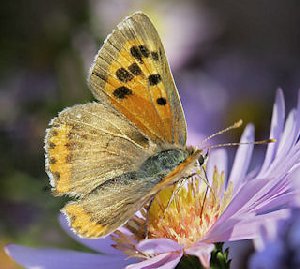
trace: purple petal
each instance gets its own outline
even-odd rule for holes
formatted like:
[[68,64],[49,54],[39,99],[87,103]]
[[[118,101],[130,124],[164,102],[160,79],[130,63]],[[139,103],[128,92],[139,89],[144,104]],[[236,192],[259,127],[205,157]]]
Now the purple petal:
[[[233,187],[234,185],[235,190],[239,188],[240,184],[245,177],[247,171],[249,167],[252,155],[254,145],[252,144],[248,144],[250,145],[240,145],[235,156],[235,158],[229,179],[229,181],[233,182]],[[241,137],[240,142],[243,143],[253,142],[254,140],[254,125],[250,124],[248,124],[245,129]]]
[[141,262],[127,266],[126,269],[171,269],[175,268],[180,261],[182,255],[182,251],[181,253],[168,253],[160,254]]
[[[283,208],[289,203],[290,203],[293,198],[287,191],[284,180],[281,178],[276,179],[253,179],[244,184],[220,217],[212,227],[206,237],[206,239],[213,240],[216,242],[216,240],[223,241],[227,239],[233,240],[233,236],[235,239],[243,239],[252,238],[252,234],[254,233],[256,228],[255,226],[247,228],[244,224],[242,228],[240,225],[244,222],[250,220],[249,226],[257,222],[264,217],[267,219],[271,216],[269,212]],[[281,199],[276,199],[277,195],[282,195]],[[264,214],[260,216],[257,216],[258,212]],[[245,238],[241,237],[241,234],[245,234]],[[277,193],[278,189],[281,193]],[[278,211],[279,216],[281,211]],[[284,186],[277,186],[281,184]],[[273,212],[274,216],[277,214]],[[237,235],[236,232],[240,232]]]
[[209,268],[210,264],[210,260],[211,252],[213,251],[214,247],[214,245],[212,244],[202,243],[198,243],[197,245],[185,250],[185,253],[190,255],[194,255],[198,257],[201,263],[205,268]]
[[217,167],[219,172],[220,172],[224,171],[225,175],[225,179],[226,178],[227,168],[227,158],[226,151],[223,149],[215,149],[217,150],[212,150],[209,155],[207,166],[207,175],[209,182],[212,182],[214,170],[216,166]]
[[61,226],[66,232],[68,235],[77,241],[91,249],[97,252],[101,252],[107,254],[111,254],[120,255],[124,257],[125,255],[120,251],[112,247],[111,245],[115,244],[115,240],[114,242],[109,236],[105,238],[97,239],[87,239],[79,237],[79,236],[72,231],[67,221],[65,216],[61,213],[59,216],[59,222]]
[[[300,132],[299,128],[300,130],[300,88],[298,91],[298,95],[297,110],[297,117],[296,115],[297,123],[297,128],[299,131]],[[298,134],[299,136],[299,133]]]
[[297,138],[296,134],[300,130],[296,130],[296,112],[297,111],[293,110],[289,113],[287,120],[286,121],[284,132],[280,141],[276,155],[277,156],[282,156],[284,157],[294,143]]
[[224,222],[220,226],[220,224],[211,231],[207,237],[210,240],[214,242],[231,241],[235,240],[248,239],[252,239],[257,237],[259,229],[261,225],[267,222],[275,222],[287,218],[289,215],[289,209],[283,209],[279,210],[263,215],[257,216],[252,213],[245,214],[244,216],[240,216],[239,215],[240,219],[230,219]]
[[300,165],[297,165],[290,174],[291,181],[295,190],[297,194],[296,196],[295,194],[295,206],[300,207],[300,175]]
[[231,236],[230,240],[251,239],[253,239],[257,237],[259,231],[259,227],[264,224],[267,223],[271,223],[281,221],[279,220],[286,219],[290,215],[290,211],[287,209],[281,209],[283,210],[278,210],[264,215],[258,216],[256,216],[252,219],[249,218],[249,221],[244,221],[239,224],[236,225],[233,230]]
[[91,254],[82,252],[66,250],[52,249],[35,249],[27,247],[12,244],[5,247],[6,253],[14,259],[18,263],[26,268],[53,269],[85,269],[87,268],[91,269],[108,268],[123,268],[127,265],[133,262],[118,256],[111,256],[96,254]]
[[245,205],[249,204],[251,201],[266,184],[269,181],[266,179],[264,180],[251,180],[249,181],[241,187],[240,191],[235,195],[230,203],[223,213],[220,217],[215,224],[220,223],[220,224],[243,208],[245,208]]
[[256,209],[255,212],[257,215],[268,214],[266,213],[289,207],[289,205],[292,205],[295,198],[295,194],[291,192],[291,193],[279,195],[276,197],[270,199],[264,204],[259,207],[261,208]]
[[170,239],[165,239],[161,238],[163,239],[146,239],[141,241],[136,245],[136,249],[147,255],[151,255],[149,256],[160,254],[173,252],[182,251],[183,247],[176,242]]
[[[213,242],[211,243],[226,241],[231,238],[232,231],[235,225],[242,221],[238,219],[229,219],[224,222],[218,222],[218,221],[212,226],[210,230],[205,236],[203,239],[204,242]],[[226,238],[226,240],[223,239]],[[226,223],[226,227],[225,225]]]
[[[281,89],[278,89],[276,95],[275,103],[274,104],[273,109],[273,113],[271,123],[270,138],[274,138],[278,141],[280,141],[284,126],[285,114],[285,104],[283,92]],[[275,155],[279,142],[275,143],[270,143],[268,146],[264,163],[263,164],[261,169],[260,174],[264,173],[267,169],[272,161]]]
[[297,130],[296,121],[297,121],[296,116],[296,111],[292,110],[289,114],[285,125],[285,129],[279,144],[274,160],[266,170],[263,175],[260,173],[261,177],[274,177],[278,178],[285,174],[296,164],[300,162],[300,143],[297,141],[299,130]]

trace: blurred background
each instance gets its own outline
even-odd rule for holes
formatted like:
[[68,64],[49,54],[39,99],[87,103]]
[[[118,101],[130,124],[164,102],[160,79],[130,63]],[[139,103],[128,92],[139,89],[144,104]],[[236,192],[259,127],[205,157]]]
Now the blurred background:
[[[149,15],[161,35],[180,94],[188,123],[189,143],[198,144],[203,137],[232,123],[241,118],[246,122],[253,122],[256,127],[257,138],[262,139],[268,136],[271,113],[276,90],[280,86],[284,89],[288,109],[296,105],[297,90],[300,86],[300,0],[283,1],[279,0],[226,1],[190,0],[181,1],[177,0],[162,1],[148,0],[92,0],[88,1],[54,0],[36,1],[32,0],[2,1],[0,11],[0,205],[0,268],[19,268],[5,256],[2,247],[9,242],[36,247],[40,246],[83,249],[83,247],[69,239],[60,228],[57,221],[59,209],[64,205],[65,199],[52,198],[44,165],[43,139],[48,122],[63,108],[78,103],[90,102],[93,98],[87,87],[86,78],[92,60],[105,38],[113,29],[121,19],[137,10],[141,10]],[[219,138],[218,142],[237,141],[242,130],[238,130]],[[264,150],[262,145],[257,152]]]

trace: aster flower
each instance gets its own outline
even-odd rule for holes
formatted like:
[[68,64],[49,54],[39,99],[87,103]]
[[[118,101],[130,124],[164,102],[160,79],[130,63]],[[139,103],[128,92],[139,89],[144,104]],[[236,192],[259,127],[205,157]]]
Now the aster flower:
[[[171,204],[166,209],[166,205],[172,195],[174,186],[164,190],[156,196],[149,209],[147,223],[147,239],[141,240],[137,237],[132,243],[131,248],[141,255],[148,258],[139,263],[127,267],[131,269],[144,268],[160,268],[161,264],[169,264],[167,268],[174,268],[179,261],[183,254],[197,256],[204,267],[209,267],[210,253],[214,247],[213,243],[245,239],[252,239],[257,237],[258,227],[266,221],[274,221],[286,218],[290,208],[295,202],[296,191],[293,190],[292,173],[300,163],[300,144],[298,140],[300,127],[300,107],[291,111],[285,124],[284,100],[283,93],[279,89],[274,107],[270,137],[275,138],[277,143],[269,144],[263,165],[259,170],[247,173],[250,163],[253,149],[253,145],[241,145],[237,152],[229,178],[226,171],[227,161],[225,149],[211,152],[206,170],[209,183],[209,188],[204,180],[191,180],[175,195]],[[241,142],[252,142],[254,138],[254,125],[248,125],[241,138]],[[121,249],[127,249],[120,243],[126,239],[120,237],[117,246]],[[122,234],[127,240],[131,238]],[[134,255],[133,251],[127,254]],[[138,241],[137,245],[134,241]]]
[[[95,250],[108,253],[108,255],[91,254],[66,251],[48,250],[36,250],[14,245],[7,246],[7,251],[15,260],[29,268],[36,266],[43,268],[49,268],[49,257],[51,253],[51,261],[56,264],[62,264],[68,260],[61,268],[96,268],[104,265],[116,268],[123,268],[127,262],[127,269],[175,268],[182,259],[190,255],[197,256],[203,267],[208,268],[210,264],[211,253],[215,243],[245,239],[253,239],[257,237],[259,228],[266,221],[273,222],[287,218],[291,207],[297,203],[296,197],[297,193],[293,185],[294,172],[300,164],[300,144],[299,140],[300,120],[300,101],[297,109],[292,109],[285,122],[285,114],[284,99],[282,91],[278,90],[273,110],[270,136],[278,141],[268,145],[266,155],[262,166],[254,171],[248,172],[253,150],[253,144],[239,145],[230,174],[228,176],[226,151],[222,149],[211,151],[209,155],[208,162],[203,165],[204,169],[198,167],[192,172],[193,176],[186,180],[180,188],[173,186],[165,189],[156,195],[150,206],[142,210],[125,225],[105,239],[92,240],[80,239],[75,235],[71,235]],[[254,127],[250,124],[245,129],[240,142],[254,142]],[[136,260],[126,260],[124,254]],[[108,250],[115,254],[119,251],[117,256],[109,255]],[[100,249],[94,245],[106,247]]]

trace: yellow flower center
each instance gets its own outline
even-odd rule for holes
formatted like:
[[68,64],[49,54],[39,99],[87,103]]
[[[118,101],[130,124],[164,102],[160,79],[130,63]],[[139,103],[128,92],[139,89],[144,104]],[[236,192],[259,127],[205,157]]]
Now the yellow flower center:
[[224,173],[219,173],[216,167],[213,174],[213,180],[210,184],[198,174],[184,182],[184,185],[180,187],[180,183],[162,190],[154,199],[150,206],[148,214],[148,238],[168,238],[176,241],[187,248],[203,238],[222,213],[230,201],[232,196],[232,186],[230,183],[225,192],[225,180]]

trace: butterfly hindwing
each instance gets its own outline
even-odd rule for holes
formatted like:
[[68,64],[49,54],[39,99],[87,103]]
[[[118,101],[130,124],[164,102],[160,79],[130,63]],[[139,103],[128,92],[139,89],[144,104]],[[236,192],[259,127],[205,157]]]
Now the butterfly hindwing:
[[94,64],[91,69],[89,81],[92,92],[97,99],[111,104],[152,140],[158,144],[172,144],[184,146],[186,139],[186,125],[178,93],[171,74],[162,43],[155,28],[147,16],[141,13],[136,13],[121,22],[113,32],[106,40],[103,46],[96,57]]
[[64,207],[62,211],[67,217],[71,226],[80,236],[88,238],[96,238],[104,236],[114,231],[123,224],[130,218],[150,199],[149,193],[153,185],[150,181],[146,182],[142,179],[136,177],[135,173],[127,173],[113,179],[109,180],[93,190],[89,195],[76,202],[70,202]]
[[136,170],[143,161],[156,151],[156,146],[146,137],[142,134],[125,118],[112,108],[102,104],[93,103],[82,105],[76,105],[61,112],[58,117],[53,119],[49,128],[45,139],[46,159],[46,169],[49,175],[54,192],[58,195],[67,194],[77,196],[84,196],[101,184],[109,179],[117,177],[127,172]]

